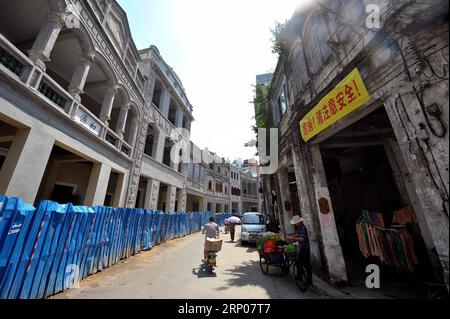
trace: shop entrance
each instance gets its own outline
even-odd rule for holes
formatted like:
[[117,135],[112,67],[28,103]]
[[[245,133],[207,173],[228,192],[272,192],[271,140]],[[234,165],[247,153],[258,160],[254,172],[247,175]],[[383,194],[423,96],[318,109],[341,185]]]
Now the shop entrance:
[[[415,222],[405,220],[405,213],[411,202],[406,192],[401,189],[401,174],[395,171],[400,163],[393,166],[393,158],[388,155],[389,142],[396,141],[391,125],[383,107],[355,123],[321,144],[321,151],[336,222],[337,229],[345,260],[348,278],[351,285],[365,287],[365,280],[368,274],[364,272],[368,264],[376,264],[380,266],[383,288],[394,289],[401,287],[411,289],[413,282],[418,288],[420,280],[429,280],[433,273],[426,248],[417,219]],[[362,225],[366,220],[383,235],[377,237],[369,233],[365,239],[356,225]],[[373,247],[375,254],[362,252],[361,242]],[[396,250],[390,250],[397,239],[402,239],[401,247]],[[422,294],[419,288],[414,293]],[[405,252],[411,248],[412,252]],[[380,258],[379,253],[385,257]]]

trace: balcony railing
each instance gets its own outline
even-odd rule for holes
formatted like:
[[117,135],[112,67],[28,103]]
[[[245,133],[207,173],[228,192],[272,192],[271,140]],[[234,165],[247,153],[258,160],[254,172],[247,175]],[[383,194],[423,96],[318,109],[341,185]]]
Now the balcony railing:
[[70,121],[79,125],[80,129],[84,129],[101,139],[107,145],[112,145],[116,151],[128,157],[131,157],[132,151],[132,147],[110,129],[90,111],[76,100],[67,90],[62,87],[51,77],[47,74],[41,71],[32,61],[1,34],[0,35],[0,76],[10,81],[14,82],[27,88],[29,93],[34,94],[39,97],[50,110],[55,111],[60,115],[64,116],[66,121]]
[[[56,83],[48,84],[47,79],[40,81],[40,83],[38,89],[39,92],[52,102],[54,103],[63,109],[67,108],[67,103],[69,101],[60,94],[58,92],[64,91],[64,90],[57,85]],[[58,89],[54,89],[55,87],[59,87],[59,88]]]
[[0,49],[0,63],[17,75],[20,76],[21,73],[24,66],[22,63],[7,51],[5,49],[1,48]]
[[121,150],[121,152],[127,155],[127,156],[131,156],[132,148],[131,146],[124,141],[122,141]]
[[241,197],[248,199],[252,199],[257,200],[258,198],[258,196],[256,195],[242,193]]

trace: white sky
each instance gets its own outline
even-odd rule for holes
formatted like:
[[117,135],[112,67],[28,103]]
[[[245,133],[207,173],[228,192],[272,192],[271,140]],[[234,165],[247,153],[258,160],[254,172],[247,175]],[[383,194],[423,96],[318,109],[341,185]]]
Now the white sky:
[[252,158],[257,149],[244,147],[244,143],[255,137],[251,129],[254,113],[253,104],[249,103],[253,97],[253,87],[256,75],[274,70],[277,57],[271,53],[270,28],[274,27],[275,21],[283,21],[291,17],[296,7],[303,0],[229,0],[225,1],[209,0],[118,0],[127,13],[135,42],[139,50],[155,43],[168,64],[172,66],[184,85],[188,97],[194,108],[195,121],[192,125],[191,140],[201,148],[205,147],[223,157],[232,159],[239,158]]

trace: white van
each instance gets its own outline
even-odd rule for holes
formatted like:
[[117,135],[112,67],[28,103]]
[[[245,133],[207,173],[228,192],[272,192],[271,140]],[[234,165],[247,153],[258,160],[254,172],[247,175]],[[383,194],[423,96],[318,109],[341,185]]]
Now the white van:
[[262,213],[254,212],[248,212],[244,213],[242,217],[241,232],[240,239],[241,237],[241,244],[249,243],[252,242],[252,243],[256,242],[258,238],[262,236],[262,234],[266,232],[266,224],[264,215]]

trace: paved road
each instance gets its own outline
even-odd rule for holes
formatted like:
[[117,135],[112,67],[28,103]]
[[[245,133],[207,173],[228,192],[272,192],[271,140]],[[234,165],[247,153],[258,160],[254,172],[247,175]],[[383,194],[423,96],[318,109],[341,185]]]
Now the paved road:
[[260,270],[258,254],[254,246],[241,247],[239,243],[231,243],[228,235],[222,234],[225,238],[222,251],[218,255],[218,266],[212,274],[202,271],[201,263],[204,238],[199,232],[186,237],[170,241],[141,254],[128,258],[109,268],[82,281],[79,288],[73,288],[52,298],[137,298],[187,299],[230,298],[236,299],[245,298],[293,298],[297,299],[322,298],[330,298],[316,291],[308,291],[304,294],[299,290],[291,277],[282,275],[278,269],[271,269],[270,276],[263,275]]

